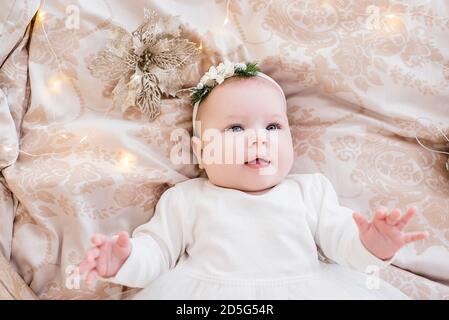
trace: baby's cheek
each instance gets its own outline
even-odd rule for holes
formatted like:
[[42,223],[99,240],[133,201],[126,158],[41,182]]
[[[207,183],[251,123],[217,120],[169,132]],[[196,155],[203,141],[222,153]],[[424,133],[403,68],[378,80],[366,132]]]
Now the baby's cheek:
[[281,139],[280,142],[278,150],[278,161],[281,163],[279,164],[287,169],[285,170],[290,170],[291,166],[293,165],[294,157],[294,152],[293,147],[292,140],[287,137],[285,139]]
[[235,134],[231,135],[224,135],[223,139],[224,143],[223,144],[223,153],[225,160],[227,164],[243,164],[245,160],[245,149],[246,151],[245,141],[242,135]]
[[274,135],[272,135],[268,141],[268,146],[271,156],[275,162],[286,161],[290,162],[290,161],[293,156],[293,148],[292,141],[290,135],[284,132]]
[[282,144],[282,137],[278,132],[274,131],[267,135],[267,143],[266,143],[269,153],[272,157],[277,155],[278,154]]

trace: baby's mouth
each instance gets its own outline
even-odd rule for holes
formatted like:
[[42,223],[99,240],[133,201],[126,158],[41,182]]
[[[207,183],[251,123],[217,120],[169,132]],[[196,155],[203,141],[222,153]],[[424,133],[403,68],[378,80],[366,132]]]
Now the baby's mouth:
[[261,158],[255,158],[254,160],[248,161],[245,162],[245,165],[251,168],[260,168],[265,167],[270,165],[271,161]]

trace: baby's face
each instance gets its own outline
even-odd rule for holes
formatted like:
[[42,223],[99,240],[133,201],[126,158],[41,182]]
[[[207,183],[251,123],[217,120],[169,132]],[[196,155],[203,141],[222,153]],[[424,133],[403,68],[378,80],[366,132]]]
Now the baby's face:
[[196,156],[211,182],[221,187],[237,189],[254,194],[261,193],[281,182],[290,171],[293,161],[293,153],[292,140],[286,110],[286,104],[284,96],[276,86],[268,80],[258,77],[246,78],[229,78],[222,84],[214,88],[207,98],[202,102],[197,115],[198,132],[201,132],[201,140],[196,137],[192,137],[192,145]]

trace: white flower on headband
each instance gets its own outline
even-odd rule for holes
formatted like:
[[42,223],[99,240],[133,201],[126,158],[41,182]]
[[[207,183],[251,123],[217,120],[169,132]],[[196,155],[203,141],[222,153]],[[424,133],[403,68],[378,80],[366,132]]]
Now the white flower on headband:
[[237,63],[235,66],[236,69],[239,69],[245,71],[247,67],[248,66],[244,63]]
[[202,89],[205,86],[213,86],[215,82],[220,85],[225,79],[234,75],[234,71],[235,65],[228,61],[220,63],[217,67],[214,66],[210,67],[209,71],[202,77],[197,87],[198,89]]
[[224,80],[230,77],[238,75],[238,76],[249,77],[256,75],[259,70],[257,63],[234,63],[227,60],[219,64],[217,67],[211,66],[207,72],[203,76],[200,81],[194,89],[191,96],[192,104],[194,104],[199,101],[206,97],[209,92],[216,86],[224,82]]

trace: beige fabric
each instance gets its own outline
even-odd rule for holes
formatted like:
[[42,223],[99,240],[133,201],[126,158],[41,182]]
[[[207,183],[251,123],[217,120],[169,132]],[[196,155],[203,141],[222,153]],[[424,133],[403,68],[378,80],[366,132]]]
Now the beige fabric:
[[14,299],[27,300],[33,300],[37,298],[33,291],[29,287],[6,260],[1,254],[0,257],[0,300],[10,300]]
[[29,23],[39,6],[40,1],[12,1],[2,0],[0,3],[2,5],[2,9],[0,12],[0,64],[3,64],[9,54],[17,45],[22,39],[25,31]]
[[[20,1],[15,2],[1,1],[0,5],[7,10],[0,11],[0,131],[0,170],[15,162],[18,156],[18,146],[21,133],[21,123],[28,104],[29,90],[27,83],[27,62],[28,54],[25,47],[28,41],[29,33],[29,22],[38,7],[38,3],[34,2]],[[11,252],[12,228],[17,201],[8,188],[3,177],[0,173],[0,253],[9,259]]]
[[436,282],[430,280],[405,270],[390,265],[385,269],[381,270],[379,273],[380,278],[391,284],[413,299],[426,300],[430,299],[435,300],[440,299],[449,300],[449,286]]
[[[411,272],[406,277],[395,271],[387,279],[415,298],[448,298],[446,288],[413,273],[441,281],[448,281],[449,241],[449,177],[444,168],[445,156],[430,153],[414,141],[415,130],[427,145],[443,147],[444,140],[428,122],[415,122],[419,118],[427,118],[438,124],[448,133],[449,111],[447,104],[449,92],[449,5],[444,2],[417,1],[413,4],[386,0],[346,1],[294,1],[244,0],[240,1],[208,0],[190,2],[169,0],[123,2],[94,0],[79,3],[80,28],[69,28],[76,17],[69,1],[48,0],[43,3],[44,18],[34,25],[28,51],[25,46],[28,37],[21,38],[37,4],[23,0],[16,3],[27,10],[13,10],[6,20],[23,21],[11,34],[16,37],[0,48],[2,60],[8,57],[0,72],[0,169],[3,176],[0,200],[0,218],[5,220],[0,237],[2,253],[8,257],[12,242],[11,264],[40,298],[118,298],[121,288],[100,284],[94,291],[82,286],[77,289],[73,268],[89,245],[89,236],[95,232],[115,233],[122,229],[130,231],[150,218],[158,197],[168,186],[198,175],[198,169],[192,165],[174,165],[168,159],[175,142],[169,139],[174,128],[191,129],[191,110],[187,99],[165,99],[161,116],[150,124],[133,108],[123,115],[113,108],[110,97],[113,83],[103,83],[93,77],[87,67],[93,56],[104,48],[108,37],[118,24],[131,32],[142,22],[144,7],[155,8],[159,13],[177,15],[186,23],[186,35],[201,44],[204,54],[201,64],[182,73],[187,85],[194,85],[210,64],[219,62],[225,57],[231,60],[259,60],[263,71],[280,83],[287,95],[296,156],[293,173],[322,172],[331,180],[343,204],[368,215],[379,205],[403,208],[416,204],[420,213],[412,222],[408,230],[426,229],[432,233],[429,240],[411,245],[402,251],[396,263]],[[31,97],[27,100],[26,74],[28,68]],[[15,216],[13,240],[9,229]],[[22,12],[29,12],[24,21]]]

